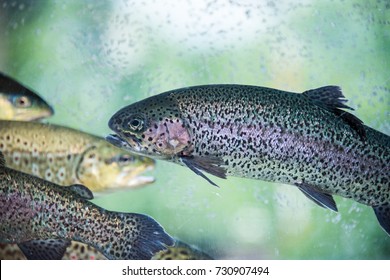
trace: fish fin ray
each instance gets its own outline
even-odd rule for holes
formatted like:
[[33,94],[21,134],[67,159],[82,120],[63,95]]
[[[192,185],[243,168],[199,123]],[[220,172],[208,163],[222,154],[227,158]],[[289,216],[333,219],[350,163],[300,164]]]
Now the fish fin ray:
[[0,150],[0,167],[5,166],[5,165],[6,161],[5,163],[5,158],[2,152]]
[[[100,251],[109,259],[117,259],[130,260],[134,259],[139,260],[150,260],[158,251],[166,250],[168,246],[173,246],[175,243],[174,239],[167,233],[159,223],[149,216],[141,214],[127,213],[116,213],[116,214],[123,225],[125,230],[121,231],[124,236],[115,237],[113,242],[105,248],[96,248]],[[135,222],[137,230],[135,233],[131,233],[135,227],[134,224]],[[116,226],[113,230],[117,231]]]
[[388,235],[390,235],[390,204],[384,204],[386,205],[382,205],[373,207],[373,209],[380,225],[385,230]]
[[354,109],[346,105],[347,99],[345,99],[340,87],[336,86],[326,86],[315,89],[311,89],[302,93],[307,97],[316,105],[334,114],[339,117],[345,122],[353,129],[356,131],[362,140],[366,140],[366,133],[364,125],[362,121],[358,118],[352,114],[341,109],[347,109],[352,110]]
[[19,247],[24,254],[28,260],[58,260],[62,259],[67,247],[72,243],[68,240],[56,239],[49,239],[45,240],[32,240],[18,244]]
[[311,186],[305,183],[301,183],[299,184],[295,184],[303,194],[318,205],[324,208],[332,210],[336,212],[338,212],[337,206],[333,198],[330,194],[323,193],[318,191]]
[[69,185],[70,190],[75,193],[81,197],[85,199],[90,200],[94,198],[92,191],[85,186],[80,184],[75,184],[70,186]]
[[182,156],[184,157],[181,157],[181,161],[191,170],[196,174],[200,176],[206,180],[211,184],[217,187],[219,186],[217,185],[201,172],[201,170],[220,178],[226,179],[226,169],[222,167],[218,166],[223,163],[221,162],[223,161],[218,158],[206,158],[194,156],[190,156],[186,157]]

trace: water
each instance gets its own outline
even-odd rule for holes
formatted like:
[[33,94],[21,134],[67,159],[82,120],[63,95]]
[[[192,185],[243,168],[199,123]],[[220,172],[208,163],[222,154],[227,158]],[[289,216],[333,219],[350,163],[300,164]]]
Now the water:
[[[55,109],[55,115],[48,122],[65,125],[101,136],[111,133],[106,125],[110,116],[123,106],[152,95],[175,88],[193,85],[216,83],[238,83],[272,87],[296,92],[331,84],[341,86],[350,106],[356,109],[355,114],[370,126],[389,135],[390,88],[388,54],[390,50],[390,7],[387,1],[224,1],[130,1],[69,1],[65,3],[50,1],[0,1],[0,69],[41,94]],[[157,179],[156,183],[138,190],[109,194],[94,201],[111,210],[147,213],[162,224],[168,232],[186,242],[197,246],[215,258],[246,259],[390,259],[390,239],[379,226],[372,210],[365,206],[337,197],[339,213],[333,213],[320,208],[309,201],[297,190],[290,186],[237,178],[213,179],[221,188],[217,189],[185,168],[166,162],[158,162],[153,174]]]

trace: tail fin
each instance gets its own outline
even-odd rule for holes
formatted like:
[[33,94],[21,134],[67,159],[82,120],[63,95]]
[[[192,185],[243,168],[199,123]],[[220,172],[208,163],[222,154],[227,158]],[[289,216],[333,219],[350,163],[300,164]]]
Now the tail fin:
[[110,223],[113,231],[106,227],[104,232],[109,234],[105,240],[104,244],[100,244],[97,249],[103,253],[108,259],[133,259],[144,260],[151,259],[154,254],[162,250],[166,249],[166,247],[174,245],[174,241],[155,220],[148,216],[140,214],[126,213],[112,213],[115,223]]
[[373,208],[379,222],[382,227],[387,233],[389,236],[390,234],[390,204],[384,204],[386,205],[382,205],[374,207]]

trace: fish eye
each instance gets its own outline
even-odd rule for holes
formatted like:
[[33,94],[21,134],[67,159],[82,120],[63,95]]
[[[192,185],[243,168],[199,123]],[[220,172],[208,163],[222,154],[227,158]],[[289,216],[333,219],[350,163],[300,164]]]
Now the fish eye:
[[122,155],[118,157],[118,162],[120,162],[125,163],[130,162],[134,160],[133,157],[132,157],[129,155]]
[[22,108],[26,108],[31,107],[32,103],[29,97],[25,96],[17,96],[12,99],[12,102],[15,107]]
[[130,117],[127,123],[127,127],[130,131],[135,132],[141,132],[145,130],[145,120],[142,116],[138,115],[134,115]]
[[118,163],[120,165],[126,165],[134,161],[135,160],[133,156],[127,155],[117,155],[109,159],[106,159],[105,162],[107,164]]

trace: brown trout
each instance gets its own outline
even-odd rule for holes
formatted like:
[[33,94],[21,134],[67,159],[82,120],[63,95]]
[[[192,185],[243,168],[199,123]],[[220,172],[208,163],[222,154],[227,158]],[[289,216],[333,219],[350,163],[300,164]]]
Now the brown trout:
[[60,185],[82,184],[95,192],[99,192],[121,188],[131,188],[154,182],[154,178],[149,176],[140,176],[143,172],[154,168],[154,160],[127,152],[116,147],[99,137],[95,136],[62,126],[32,122],[6,121],[0,121],[0,151],[4,154],[8,167],[30,174]]
[[[167,249],[162,251],[157,252],[152,258],[154,260],[211,260],[212,258],[208,255],[200,251],[200,250],[181,241],[175,240],[175,245],[167,247]],[[66,250],[62,259],[65,260],[103,260],[108,259],[96,249],[89,245],[78,242],[72,242],[70,246]],[[25,260],[26,258],[22,252],[16,244],[0,244],[0,259],[5,260]]]
[[32,91],[11,78],[0,72],[0,119],[7,120],[21,120],[28,121],[40,119],[53,115],[54,111],[42,98]]
[[92,191],[81,185],[73,185],[66,188],[27,174],[6,167],[3,156],[0,152],[0,243],[17,243],[20,248],[28,259],[61,259],[66,249],[70,245],[70,241],[77,241],[90,245],[98,250],[109,259],[149,259],[157,252],[173,245],[174,241],[155,220],[148,216],[140,214],[115,212],[106,210],[90,202],[93,197]]
[[166,249],[168,250],[161,251],[155,254],[156,255],[151,258],[154,260],[212,260],[213,258],[201,251],[197,248],[193,246],[191,246],[181,241],[177,240],[175,240],[175,244],[174,246],[170,246]]
[[390,235],[390,137],[366,126],[356,117],[343,109],[349,109],[340,88],[336,86],[329,86],[306,91],[301,94],[262,87],[241,85],[205,85],[174,90],[151,97],[128,106],[117,112],[109,121],[109,126],[117,135],[108,136],[107,140],[118,146],[149,157],[171,161],[186,166],[212,183],[201,171],[205,171],[219,177],[234,176],[258,179],[294,185],[318,205],[337,211],[337,206],[331,195],[339,195],[373,207],[379,222],[386,232]]

